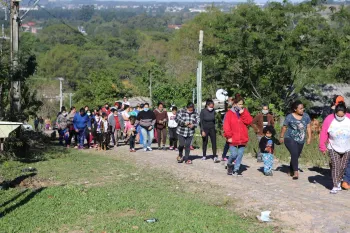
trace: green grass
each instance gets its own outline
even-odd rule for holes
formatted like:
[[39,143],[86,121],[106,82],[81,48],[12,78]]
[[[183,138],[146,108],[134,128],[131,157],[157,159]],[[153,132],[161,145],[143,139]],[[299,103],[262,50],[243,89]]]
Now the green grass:
[[[32,189],[14,188],[7,190],[0,190],[0,212],[2,216],[0,220],[0,226],[1,232],[118,232],[271,232],[271,229],[256,223],[252,218],[242,218],[229,210],[233,204],[227,200],[210,198],[210,188],[201,194],[195,193],[188,188],[191,184],[175,180],[170,174],[153,170],[142,170],[129,163],[113,158],[73,151],[57,159],[29,164],[39,170],[34,179],[48,186],[37,190]],[[21,175],[20,170],[29,165],[16,162],[5,162],[0,169],[0,176],[10,180]],[[160,222],[152,223],[143,222],[148,218],[158,218]]]

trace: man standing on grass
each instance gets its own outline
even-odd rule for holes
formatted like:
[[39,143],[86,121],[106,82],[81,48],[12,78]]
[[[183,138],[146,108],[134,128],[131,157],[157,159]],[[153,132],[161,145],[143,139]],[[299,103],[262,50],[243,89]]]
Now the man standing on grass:
[[78,149],[82,149],[84,148],[85,136],[85,131],[87,126],[89,131],[90,129],[91,131],[91,123],[90,119],[86,113],[84,108],[81,108],[79,114],[76,114],[74,117],[73,122],[74,128],[76,132],[78,135],[78,139],[79,145]]

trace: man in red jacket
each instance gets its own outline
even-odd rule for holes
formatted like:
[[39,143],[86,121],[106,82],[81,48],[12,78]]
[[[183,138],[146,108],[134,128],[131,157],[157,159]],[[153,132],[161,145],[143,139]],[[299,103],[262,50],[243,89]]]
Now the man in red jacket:
[[[227,165],[227,171],[228,175],[234,174],[235,176],[239,176],[243,175],[239,171],[243,156],[245,147],[249,140],[248,131],[248,126],[252,123],[253,119],[247,109],[243,108],[244,100],[240,95],[236,95],[236,97],[233,101],[233,107],[226,114],[224,123],[223,128],[225,137],[230,146],[230,151],[231,155],[229,157]],[[234,165],[231,163],[235,160],[236,161]]]

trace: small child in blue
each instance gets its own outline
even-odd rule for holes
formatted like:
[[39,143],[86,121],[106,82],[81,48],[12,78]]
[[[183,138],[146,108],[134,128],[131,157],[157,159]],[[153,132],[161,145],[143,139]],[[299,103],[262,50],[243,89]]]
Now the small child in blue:
[[280,145],[280,142],[274,138],[275,133],[275,129],[271,126],[266,126],[263,130],[263,132],[265,136],[261,139],[259,144],[260,152],[262,153],[262,157],[264,164],[264,174],[267,176],[271,176],[274,174],[272,173],[274,158],[274,146],[275,144]]

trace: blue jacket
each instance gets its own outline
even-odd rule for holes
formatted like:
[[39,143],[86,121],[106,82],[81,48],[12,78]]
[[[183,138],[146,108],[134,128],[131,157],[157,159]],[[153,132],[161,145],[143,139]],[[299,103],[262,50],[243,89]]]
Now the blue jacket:
[[86,128],[87,125],[90,129],[91,127],[91,122],[89,117],[86,113],[83,115],[79,114],[81,113],[76,113],[78,114],[75,114],[73,121],[74,129],[77,130],[81,130]]

